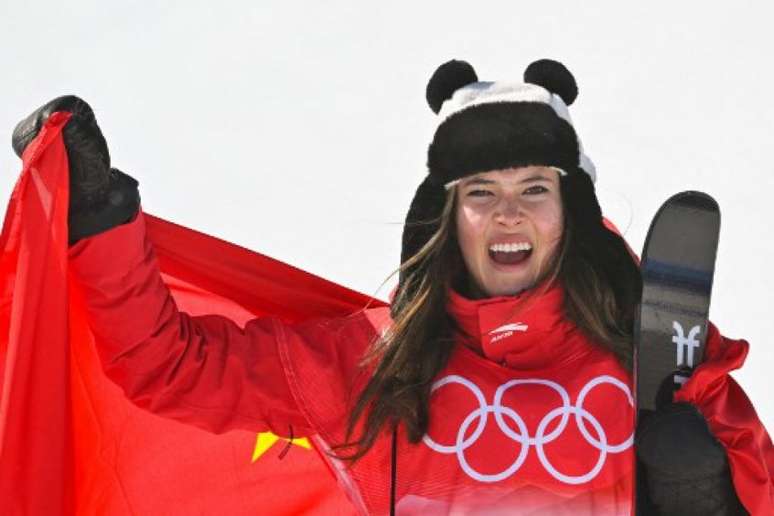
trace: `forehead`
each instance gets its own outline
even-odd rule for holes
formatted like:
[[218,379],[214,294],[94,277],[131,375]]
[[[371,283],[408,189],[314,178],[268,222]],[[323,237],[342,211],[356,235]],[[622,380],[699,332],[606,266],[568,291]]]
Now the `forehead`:
[[531,182],[551,182],[558,181],[559,175],[559,171],[555,168],[540,166],[530,166],[526,167],[511,168],[478,173],[465,178],[460,181],[461,186],[480,184],[514,183]]

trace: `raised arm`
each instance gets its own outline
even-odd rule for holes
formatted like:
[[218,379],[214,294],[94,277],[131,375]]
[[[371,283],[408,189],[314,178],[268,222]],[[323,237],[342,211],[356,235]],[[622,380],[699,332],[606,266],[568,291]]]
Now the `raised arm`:
[[53,99],[17,125],[12,140],[14,149],[20,157],[50,114],[59,111],[72,113],[63,133],[70,168],[70,199],[69,212],[70,268],[75,279],[74,288],[80,291],[105,371],[135,403],[154,412],[219,432],[234,428],[267,429],[286,436],[291,426],[298,430],[309,427],[288,387],[285,367],[279,357],[279,345],[288,332],[294,332],[294,338],[304,340],[305,336],[271,318],[253,320],[242,329],[227,318],[216,316],[193,317],[179,311],[160,275],[152,247],[146,238],[136,181],[111,167],[107,145],[90,107],[79,98],[70,96]]

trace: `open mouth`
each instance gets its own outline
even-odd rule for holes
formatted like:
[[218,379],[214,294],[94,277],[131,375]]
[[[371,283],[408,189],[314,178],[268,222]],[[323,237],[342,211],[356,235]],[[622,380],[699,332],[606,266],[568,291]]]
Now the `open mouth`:
[[528,243],[519,243],[515,244],[493,244],[488,250],[490,258],[496,263],[502,265],[512,265],[519,264],[527,260],[532,255],[532,246]]

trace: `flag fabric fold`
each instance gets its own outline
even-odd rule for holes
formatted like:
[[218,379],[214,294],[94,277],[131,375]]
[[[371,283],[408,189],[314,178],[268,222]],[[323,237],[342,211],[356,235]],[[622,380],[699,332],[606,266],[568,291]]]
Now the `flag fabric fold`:
[[774,514],[774,445],[746,395],[730,374],[734,370],[739,369],[747,357],[749,345],[746,341],[729,339],[722,336],[714,325],[710,325],[707,342],[706,361],[696,368],[690,380],[674,394],[675,401],[690,403],[698,407],[707,422],[712,433],[726,449],[734,485],[738,497],[750,514]]
[[56,514],[72,505],[74,493],[72,473],[74,464],[69,370],[67,284],[66,262],[68,189],[67,158],[60,132],[70,116],[58,112],[50,118],[44,130],[25,150],[23,171],[14,189],[8,208],[0,241],[2,252],[0,268],[0,363],[3,367],[0,388],[0,506],[10,514]]

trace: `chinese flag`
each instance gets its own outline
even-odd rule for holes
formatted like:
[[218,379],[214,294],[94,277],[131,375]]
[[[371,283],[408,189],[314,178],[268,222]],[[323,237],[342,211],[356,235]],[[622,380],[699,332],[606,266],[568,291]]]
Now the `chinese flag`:
[[[70,115],[56,112],[24,154],[22,173],[11,197],[0,238],[0,510],[3,515],[61,515],[348,514],[354,511],[306,436],[296,436],[290,441],[268,433],[232,432],[216,435],[147,413],[127,401],[119,389],[104,376],[76,294],[77,286],[68,280],[67,246],[68,160],[60,132]],[[307,317],[344,315],[380,302],[271,259],[146,214],[149,236],[155,245],[163,275],[181,309],[194,313],[220,313],[241,324],[253,317],[269,313],[293,322]]]

